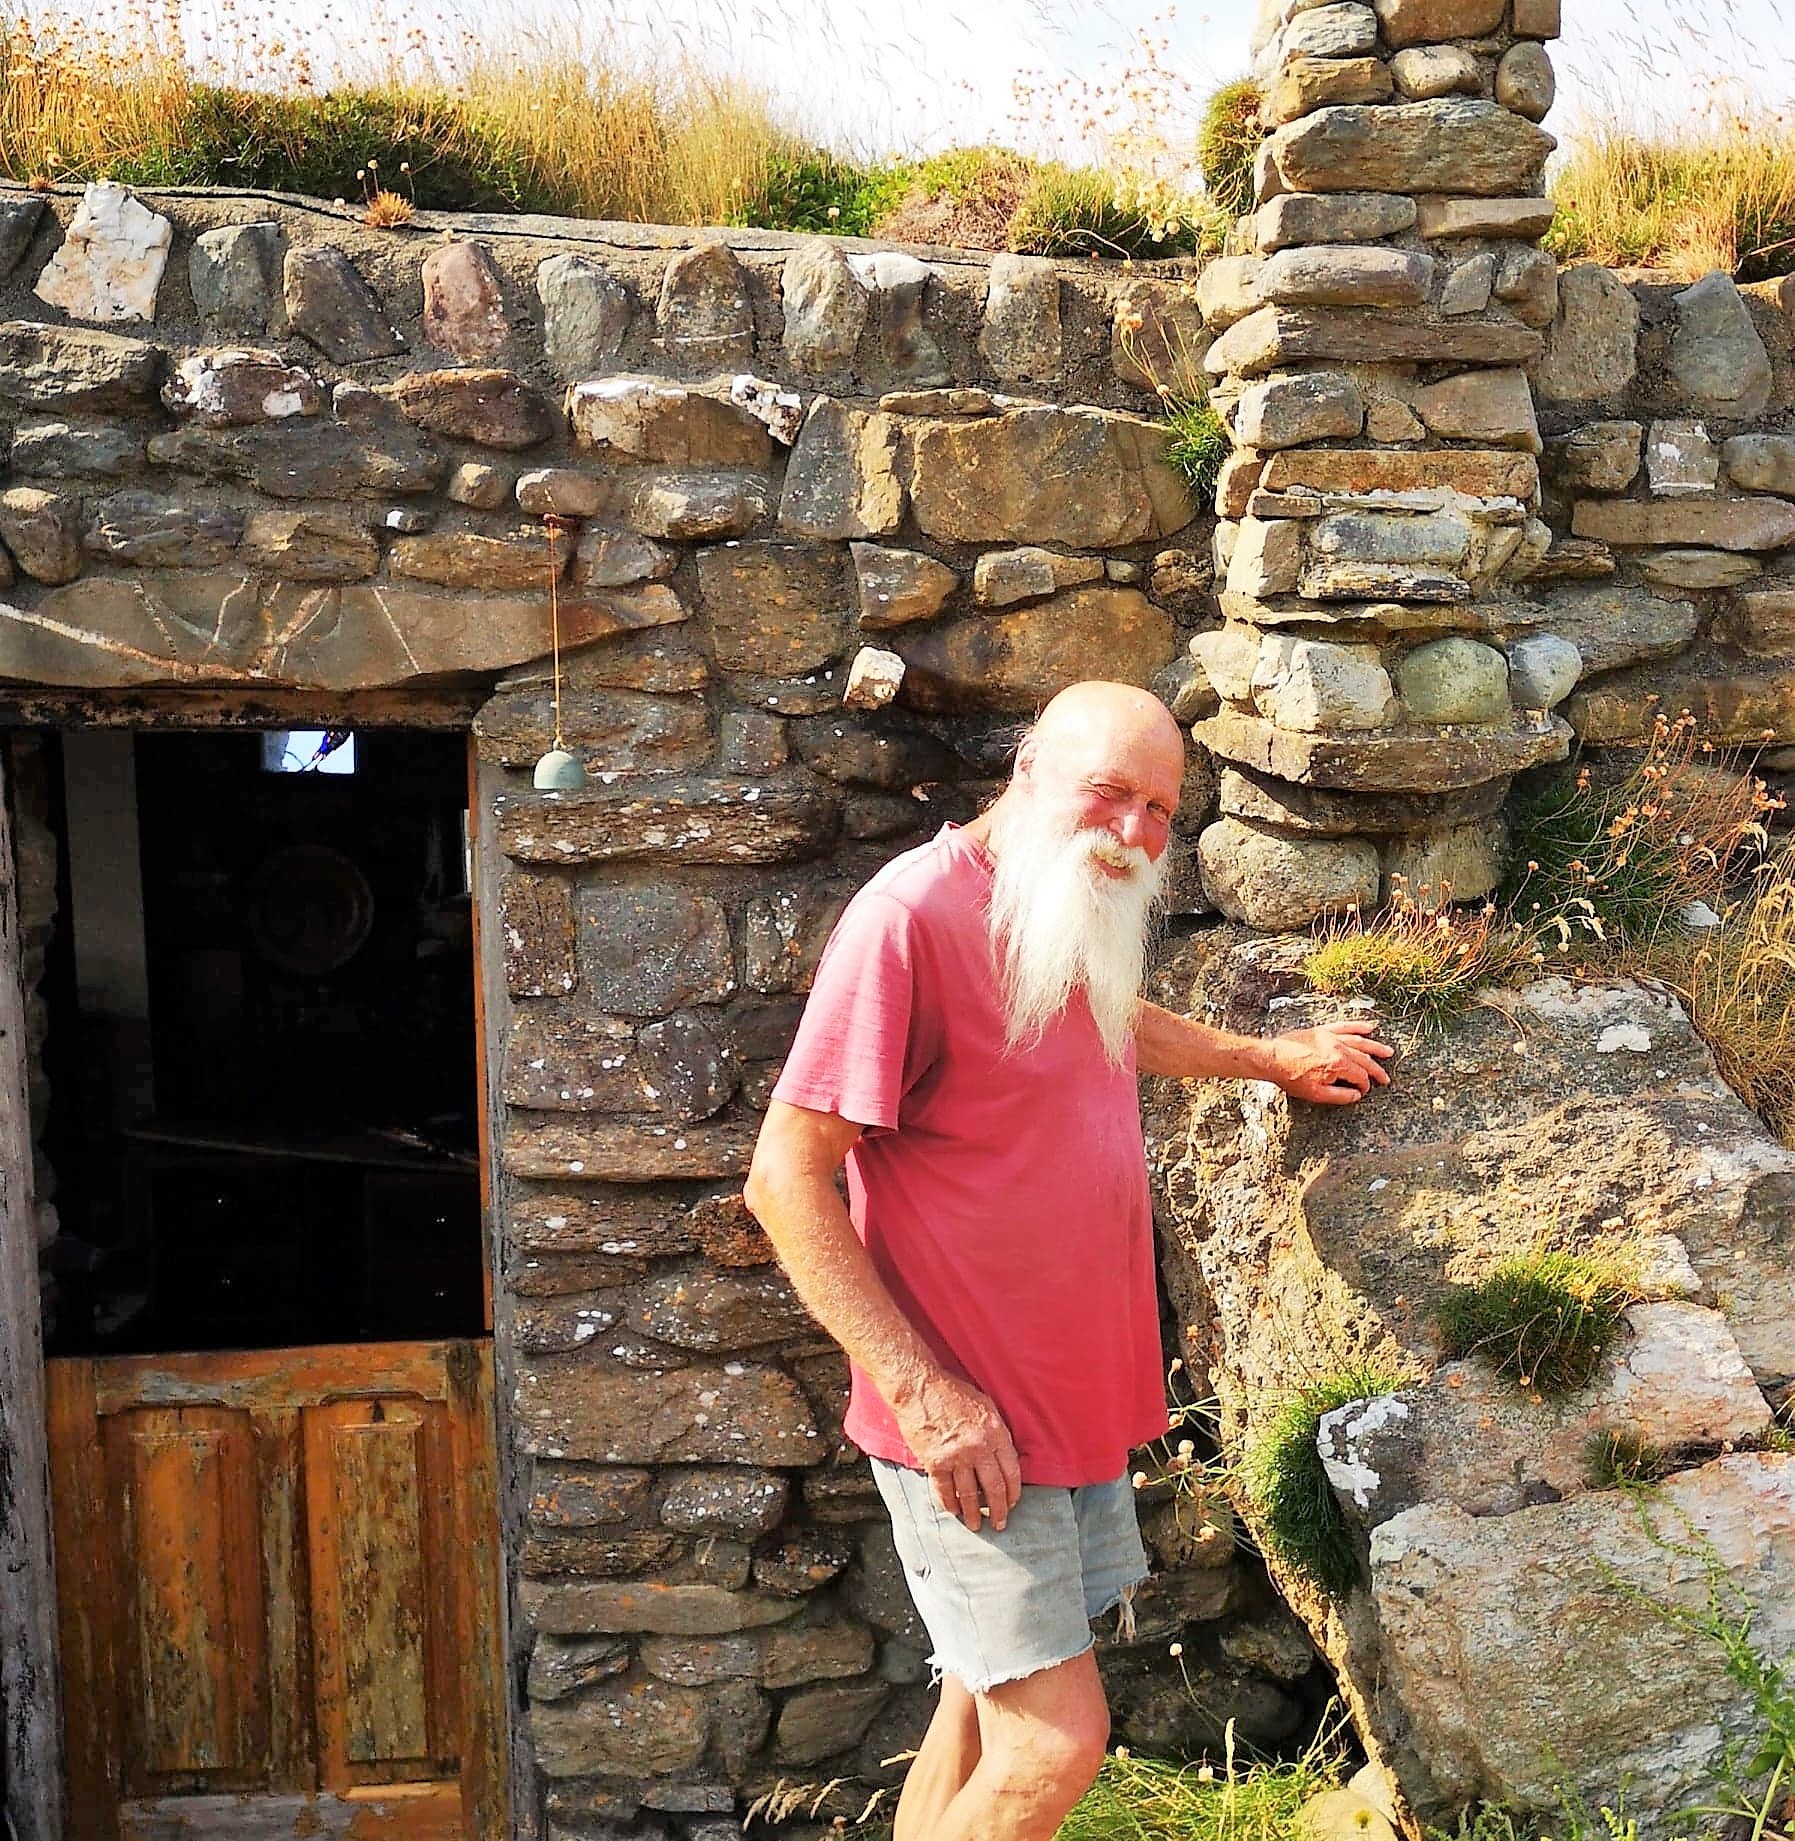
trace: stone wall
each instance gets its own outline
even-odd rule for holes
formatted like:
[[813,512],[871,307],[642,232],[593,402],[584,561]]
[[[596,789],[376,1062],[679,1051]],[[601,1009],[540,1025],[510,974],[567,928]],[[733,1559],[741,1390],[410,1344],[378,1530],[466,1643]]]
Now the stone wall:
[[1587,743],[1622,744],[1642,739],[1657,712],[1691,712],[1705,739],[1767,749],[1764,764],[1777,774],[1795,762],[1795,574],[1784,559],[1795,536],[1795,294],[1787,281],[1740,286],[1719,272],[1687,286],[1650,273],[1619,274],[1581,263],[1560,277],[1560,304],[1536,378],[1545,443],[1545,515],[1556,535],[1543,572],[1551,627],[1579,646],[1583,676],[1563,711]]
[[[719,1821],[775,1782],[851,1780],[832,1806],[853,1813],[920,1729],[923,1649],[866,1469],[838,1437],[844,1366],[797,1306],[738,1196],[757,1121],[829,924],[871,870],[995,788],[1022,723],[1059,684],[1093,673],[1157,684],[1186,718],[1203,710],[1187,640],[1212,621],[1211,524],[1166,462],[1147,376],[1204,347],[1193,277],[733,232],[729,237],[521,219],[430,220],[390,233],[293,199],[92,191],[0,195],[0,420],[11,462],[0,496],[0,696],[10,721],[472,720],[482,764],[483,900],[495,963],[484,990],[495,1087],[497,1294],[520,1829],[597,1836],[613,1821]],[[1298,1730],[1321,1691],[1307,1640],[1233,1548],[1225,1510],[1185,1506],[1149,1518],[1159,1566],[1134,1642],[1103,1647],[1122,1737],[1187,1746],[1218,1741],[1226,1719],[1263,1744]],[[591,773],[585,793],[537,794],[529,768],[550,741],[549,576],[562,620],[565,736]],[[895,704],[849,675],[863,648],[903,662]],[[1197,757],[1180,823],[1191,836],[1213,811],[1213,779]]]

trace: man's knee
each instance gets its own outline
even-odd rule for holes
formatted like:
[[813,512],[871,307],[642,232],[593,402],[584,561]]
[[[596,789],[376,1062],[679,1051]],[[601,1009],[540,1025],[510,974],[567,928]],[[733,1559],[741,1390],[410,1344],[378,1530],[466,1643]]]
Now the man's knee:
[[988,1758],[994,1749],[1005,1779],[1019,1786],[1048,1791],[1068,1809],[1091,1786],[1104,1760],[1110,1731],[1108,1707],[1093,1660],[1088,1656],[993,1692],[993,1700],[1001,1696],[1005,1716],[985,1738]]

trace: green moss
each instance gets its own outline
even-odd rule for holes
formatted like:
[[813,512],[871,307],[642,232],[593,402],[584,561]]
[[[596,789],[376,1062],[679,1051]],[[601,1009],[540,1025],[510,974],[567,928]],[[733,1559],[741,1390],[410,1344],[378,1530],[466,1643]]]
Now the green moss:
[[1434,1307],[1447,1358],[1485,1357],[1502,1374],[1545,1396],[1576,1392],[1592,1379],[1637,1291],[1611,1263],[1566,1253],[1540,1252],[1505,1261],[1478,1285],[1454,1288]]
[[1240,1469],[1241,1480],[1256,1509],[1260,1544],[1333,1596],[1344,1596],[1359,1579],[1356,1547],[1315,1445],[1322,1416],[1338,1407],[1387,1394],[1400,1385],[1400,1378],[1384,1368],[1368,1366],[1345,1370],[1305,1386],[1289,1398],[1250,1443]]
[[1255,207],[1254,162],[1266,132],[1260,116],[1261,92],[1251,78],[1238,80],[1215,90],[1205,105],[1198,136],[1198,163],[1211,199],[1232,218],[1243,217]]

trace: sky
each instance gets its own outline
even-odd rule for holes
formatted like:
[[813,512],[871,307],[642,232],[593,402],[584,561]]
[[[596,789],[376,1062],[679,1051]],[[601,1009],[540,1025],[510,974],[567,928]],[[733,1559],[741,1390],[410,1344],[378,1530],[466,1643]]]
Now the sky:
[[[862,154],[911,153],[990,140],[1067,153],[1091,125],[1134,120],[1135,130],[1187,145],[1196,106],[1217,84],[1246,71],[1252,0],[826,0],[109,0],[112,5],[180,6],[191,42],[208,21],[214,47],[249,29],[328,46],[412,40],[451,62],[469,46],[520,33],[610,35],[650,65],[672,66],[686,54],[760,84],[791,104],[795,118],[815,135]],[[1672,119],[1744,94],[1758,111],[1795,101],[1795,0],[1563,0],[1566,34],[1556,49],[1561,103],[1548,125],[1564,135],[1603,111]],[[1138,107],[1130,107],[1127,74],[1145,71]],[[367,23],[385,17],[384,35]]]

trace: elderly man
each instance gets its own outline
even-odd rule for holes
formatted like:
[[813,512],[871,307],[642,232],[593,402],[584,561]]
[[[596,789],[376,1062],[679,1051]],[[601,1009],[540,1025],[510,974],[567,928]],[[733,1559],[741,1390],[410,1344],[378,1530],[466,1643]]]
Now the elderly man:
[[[1157,699],[1128,686],[1086,682],[1057,695],[1019,748],[1012,782],[986,813],[889,863],[851,901],[828,945],[755,1153],[746,1195],[804,1302],[851,1358],[847,1434],[869,1455],[942,1682],[940,1703],[898,1803],[897,1841],[1024,1841],[1050,1836],[1096,1775],[1109,1736],[1106,1702],[1092,1652],[1090,1620],[1127,1599],[1146,1571],[1127,1472],[1128,1451],[1166,1431],[1154,1253],[1136,1074],[1265,1079],[1306,1100],[1348,1104],[1386,1081],[1386,1048],[1360,1020],[1263,1040],[1225,1035],[1141,1001],[1148,942],[1184,766],[1182,734]],[[846,1161],[848,1204],[835,1184]]]

